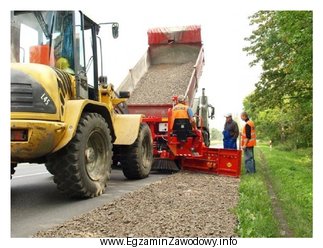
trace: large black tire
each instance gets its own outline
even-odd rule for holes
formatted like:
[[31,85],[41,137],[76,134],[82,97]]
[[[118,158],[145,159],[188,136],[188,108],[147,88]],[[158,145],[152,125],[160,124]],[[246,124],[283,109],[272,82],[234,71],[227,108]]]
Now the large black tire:
[[47,162],[46,161],[45,166],[47,170],[50,174],[55,175],[55,171],[54,164],[52,163]]
[[76,133],[72,140],[61,150],[49,156],[46,168],[51,168],[51,170],[54,174],[54,181],[57,185],[58,189],[66,195],[75,198],[89,198],[101,195],[105,189],[111,173],[112,155],[112,145],[109,127],[102,116],[96,113],[84,113],[80,119]]
[[132,145],[126,146],[118,146],[118,157],[124,174],[126,178],[131,179],[141,179],[147,177],[149,174],[152,166],[153,160],[153,150],[151,134],[150,130],[147,124],[140,124],[139,134],[136,140]]

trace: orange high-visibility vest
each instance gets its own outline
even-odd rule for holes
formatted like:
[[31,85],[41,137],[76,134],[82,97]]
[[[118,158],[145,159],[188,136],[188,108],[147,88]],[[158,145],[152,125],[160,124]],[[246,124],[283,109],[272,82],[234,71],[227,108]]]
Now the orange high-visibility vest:
[[251,147],[257,146],[256,145],[256,138],[255,127],[254,123],[250,120],[249,120],[245,123],[248,124],[251,128],[251,140],[250,138],[248,142],[246,145],[247,140],[246,133],[246,128],[245,130],[246,124],[243,128],[242,131],[241,142],[242,146]]
[[189,119],[188,110],[188,106],[180,103],[176,105],[175,105],[172,110],[172,118],[171,127],[173,127],[174,121],[176,119]]

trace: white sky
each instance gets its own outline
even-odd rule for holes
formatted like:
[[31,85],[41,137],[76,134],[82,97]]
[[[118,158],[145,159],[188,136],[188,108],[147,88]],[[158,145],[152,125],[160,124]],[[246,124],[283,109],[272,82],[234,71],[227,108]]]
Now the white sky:
[[[314,137],[314,179],[316,183],[314,190],[315,201],[314,208],[314,239],[267,239],[239,240],[239,247],[265,247],[295,245],[313,247],[317,244],[322,242],[322,200],[321,185],[317,185],[323,175],[321,159],[316,149],[321,149],[322,132],[316,132],[317,128],[320,128],[322,99],[321,81],[323,82],[322,75],[323,13],[318,0],[235,0],[228,1],[194,0],[179,1],[171,0],[155,1],[151,0],[137,1],[116,0],[88,1],[65,0],[45,1],[30,0],[26,1],[10,0],[6,6],[2,6],[0,12],[0,22],[2,33],[1,45],[0,47],[2,75],[1,106],[2,118],[0,118],[1,155],[7,155],[2,157],[3,173],[1,173],[3,197],[10,200],[10,183],[8,174],[10,159],[9,131],[10,125],[10,103],[9,86],[10,76],[9,71],[10,51],[9,47],[10,33],[10,9],[81,9],[91,17],[98,22],[111,21],[118,21],[120,25],[120,37],[114,41],[111,37],[109,29],[102,28],[102,32],[109,32],[108,37],[104,36],[105,62],[105,71],[110,81],[117,86],[147,49],[147,31],[148,27],[198,24],[202,25],[202,39],[204,44],[206,61],[201,81],[200,88],[205,87],[211,103],[216,107],[216,119],[211,125],[222,129],[224,122],[223,113],[228,112],[238,113],[241,111],[243,98],[252,91],[259,75],[259,70],[249,68],[248,64],[250,60],[242,50],[245,45],[243,38],[251,34],[247,17],[259,10],[314,10]],[[19,239],[9,240],[10,234],[10,202],[3,201],[1,215],[1,235],[3,242],[10,241],[10,247],[28,247],[35,246],[57,247],[58,243],[64,245],[87,244],[88,246],[99,245],[98,241],[84,240],[56,240],[52,241]]]

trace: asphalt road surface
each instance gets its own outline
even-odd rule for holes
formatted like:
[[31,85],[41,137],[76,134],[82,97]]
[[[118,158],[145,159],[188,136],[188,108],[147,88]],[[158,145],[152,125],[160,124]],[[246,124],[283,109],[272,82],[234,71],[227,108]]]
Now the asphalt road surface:
[[75,216],[82,214],[122,196],[124,194],[133,191],[160,179],[168,175],[158,174],[150,174],[148,178],[132,181],[126,179],[121,170],[112,170],[112,175],[105,193],[98,197],[85,200],[72,200],[65,197],[56,189],[56,185],[53,181],[53,177],[46,169],[44,165],[19,164],[11,181],[11,237],[30,237],[38,231],[47,229],[53,226],[61,223]]

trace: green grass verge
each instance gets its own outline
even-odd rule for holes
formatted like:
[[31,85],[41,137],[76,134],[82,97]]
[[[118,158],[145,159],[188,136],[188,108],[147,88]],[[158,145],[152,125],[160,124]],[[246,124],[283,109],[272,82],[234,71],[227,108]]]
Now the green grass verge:
[[[278,224],[274,217],[269,194],[268,193],[266,183],[264,178],[261,172],[259,172],[261,169],[259,163],[257,163],[257,173],[253,175],[249,175],[245,174],[244,165],[243,166],[239,190],[240,196],[239,202],[236,211],[238,218],[239,223],[237,229],[237,234],[241,237],[279,237],[279,231]],[[258,156],[256,149],[256,161]]]
[[312,167],[312,148],[304,149],[300,149],[296,151],[282,151],[274,149],[271,152],[268,147],[260,147],[265,156],[267,161],[270,174],[275,191],[282,205],[282,208],[290,229],[294,232],[294,237],[312,237],[313,200],[312,191],[313,182]]
[[268,167],[268,171],[277,196],[281,203],[281,206],[289,227],[292,230],[295,237],[312,237],[312,150],[308,149],[288,152],[274,149],[271,152],[267,146],[260,146],[256,148],[256,159],[257,173],[254,175],[246,175],[243,168],[239,190],[240,196],[239,204],[236,209],[236,213],[239,221],[237,232],[240,237],[280,237],[278,221],[274,216],[270,197],[268,193],[263,167],[260,157],[260,151],[264,154]]

